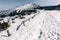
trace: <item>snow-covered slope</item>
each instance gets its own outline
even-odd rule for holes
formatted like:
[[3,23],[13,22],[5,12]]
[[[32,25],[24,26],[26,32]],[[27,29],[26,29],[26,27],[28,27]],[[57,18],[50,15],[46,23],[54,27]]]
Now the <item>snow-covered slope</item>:
[[25,10],[31,10],[35,8],[39,7],[39,5],[32,3],[28,3],[28,4],[20,6],[14,9],[15,10],[19,11],[20,9],[20,11]]
[[[0,33],[0,40],[60,40],[60,22],[56,20],[58,17],[60,17],[60,16],[56,16],[59,15],[59,13],[57,14],[57,12],[60,12],[60,11],[44,11],[44,10],[37,10],[37,13],[36,14],[27,15],[25,16],[25,19],[19,19],[19,17],[14,20],[13,20],[15,23],[12,23],[12,20],[10,19],[10,22],[9,22],[10,23],[10,27],[7,30],[9,30],[9,32],[11,34],[11,36],[7,36],[7,33],[6,30],[5,31],[3,31]],[[57,15],[55,15],[56,13]],[[60,20],[60,19],[57,19]],[[55,15],[55,16],[54,15]],[[12,17],[11,17],[12,18]],[[5,19],[5,18],[4,18]]]

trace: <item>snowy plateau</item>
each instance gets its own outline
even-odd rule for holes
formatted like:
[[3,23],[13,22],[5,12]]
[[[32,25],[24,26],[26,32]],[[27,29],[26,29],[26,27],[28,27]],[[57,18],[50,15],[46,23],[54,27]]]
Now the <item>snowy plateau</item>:
[[[0,32],[0,40],[60,40],[60,11],[58,10],[49,10],[51,11],[47,10],[42,10],[36,9],[36,12],[33,12],[29,15],[24,15],[22,20],[18,15],[12,16],[7,16],[3,18],[4,19],[0,21],[0,23],[3,23],[3,21],[6,22],[9,20],[9,25],[10,25],[7,29]],[[38,5],[31,6],[33,5],[31,4],[27,4],[25,5],[14,9],[12,10],[17,10],[18,13],[19,10],[23,11],[21,10],[25,10],[29,9],[30,11],[30,9],[38,7]],[[11,35],[9,36],[8,34],[9,34]],[[9,31],[7,31],[8,29]],[[6,32],[10,32],[8,33]],[[14,18],[15,18],[15,19],[14,20]],[[0,27],[1,27],[1,26],[0,25]]]

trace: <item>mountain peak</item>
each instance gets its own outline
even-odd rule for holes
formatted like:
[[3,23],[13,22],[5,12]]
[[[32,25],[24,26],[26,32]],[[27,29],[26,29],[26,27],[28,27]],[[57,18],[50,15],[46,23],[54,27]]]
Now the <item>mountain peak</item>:
[[14,8],[16,9],[13,9],[18,11],[21,10],[21,11],[24,10],[30,10],[34,8],[39,7],[39,5],[33,3],[29,3],[24,5]]

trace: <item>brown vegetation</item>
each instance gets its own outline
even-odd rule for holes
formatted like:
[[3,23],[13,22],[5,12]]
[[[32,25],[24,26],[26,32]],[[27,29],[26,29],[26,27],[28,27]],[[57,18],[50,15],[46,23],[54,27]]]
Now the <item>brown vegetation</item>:
[[15,23],[13,20],[12,23]]
[[7,30],[7,35],[10,36],[11,36],[11,33],[10,35],[9,30]]
[[12,18],[12,20],[15,20],[15,18]]
[[20,19],[24,19],[26,17],[21,16],[23,17],[20,17]]
[[9,26],[8,22],[4,22],[3,20],[3,23],[0,23],[0,29],[6,30]]

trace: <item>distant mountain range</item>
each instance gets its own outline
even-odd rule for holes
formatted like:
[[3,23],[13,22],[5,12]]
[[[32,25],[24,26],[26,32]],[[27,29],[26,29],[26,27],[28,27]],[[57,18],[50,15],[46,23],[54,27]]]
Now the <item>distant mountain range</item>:
[[60,10],[60,5],[55,5],[53,6],[41,6],[37,9],[41,9],[42,11],[42,9],[47,10]]

